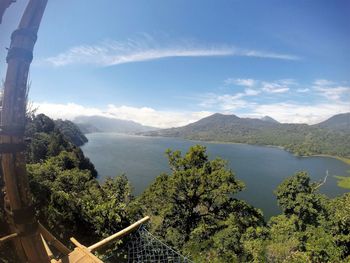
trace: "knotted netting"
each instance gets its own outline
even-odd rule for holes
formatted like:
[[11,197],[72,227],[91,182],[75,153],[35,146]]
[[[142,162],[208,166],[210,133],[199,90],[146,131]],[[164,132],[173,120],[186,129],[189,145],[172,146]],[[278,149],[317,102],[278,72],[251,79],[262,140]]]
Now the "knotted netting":
[[128,262],[131,263],[168,263],[189,263],[193,262],[186,257],[182,255],[164,243],[154,236],[142,225],[137,231],[131,234],[131,239],[128,245]]
[[105,263],[123,262],[134,263],[193,263],[190,259],[176,251],[160,240],[149,232],[144,225],[141,225],[136,231],[128,235],[128,239],[126,252],[122,258],[116,251],[112,251],[109,255],[106,255],[101,258]]

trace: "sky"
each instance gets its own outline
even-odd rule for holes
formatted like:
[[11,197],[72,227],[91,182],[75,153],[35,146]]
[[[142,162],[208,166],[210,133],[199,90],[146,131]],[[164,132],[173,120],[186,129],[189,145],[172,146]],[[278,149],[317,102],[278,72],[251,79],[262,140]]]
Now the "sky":
[[[259,118],[268,115],[281,122],[315,124],[339,113],[350,112],[350,0],[293,0],[289,1],[231,0],[156,0],[138,1],[116,0],[49,0],[39,32],[30,73],[30,99],[32,107],[54,118],[73,119],[80,115],[98,115],[135,121],[145,125],[163,128],[181,126],[217,112],[245,117]],[[0,77],[4,80],[6,71],[6,49],[9,45],[11,32],[16,28],[27,1],[15,2],[7,11],[0,26]]]

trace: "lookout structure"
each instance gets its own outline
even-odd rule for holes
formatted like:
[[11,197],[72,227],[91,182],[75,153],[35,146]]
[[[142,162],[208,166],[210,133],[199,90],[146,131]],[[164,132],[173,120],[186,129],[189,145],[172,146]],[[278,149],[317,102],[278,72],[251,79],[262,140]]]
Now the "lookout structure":
[[[25,140],[24,136],[26,117],[26,108],[28,91],[27,86],[29,69],[33,58],[33,51],[42,17],[47,4],[47,0],[29,0],[18,27],[11,35],[11,43],[6,60],[8,64],[2,97],[0,117],[0,148],[2,175],[4,183],[4,208],[9,230],[8,235],[0,238],[0,250],[2,244],[6,242],[12,242],[18,257],[21,262],[39,263],[43,262],[60,263],[83,263],[104,262],[92,253],[108,244],[134,231],[139,230],[142,225],[151,219],[147,216],[143,218],[124,229],[88,247],[81,244],[73,237],[69,240],[76,246],[72,251],[62,243],[36,219],[26,170],[25,149]],[[131,255],[133,261],[142,262],[191,262],[143,229],[138,234],[137,242],[132,243],[133,251]],[[6,9],[16,0],[0,0],[0,25]],[[144,246],[141,250],[136,246],[140,245]]]

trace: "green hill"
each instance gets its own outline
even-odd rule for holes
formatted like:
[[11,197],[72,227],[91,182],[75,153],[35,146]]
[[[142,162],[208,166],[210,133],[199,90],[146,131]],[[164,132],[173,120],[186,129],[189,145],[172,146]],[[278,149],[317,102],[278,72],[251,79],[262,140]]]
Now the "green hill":
[[[281,123],[259,119],[247,118],[240,118],[234,115],[226,115],[217,113],[190,124],[183,127],[166,129],[144,133],[145,135],[154,136],[179,137],[188,139],[210,141],[237,143],[246,143],[251,144],[280,146],[298,155],[311,155],[324,154],[345,157],[350,157],[350,131],[337,128],[344,127],[343,122],[338,120],[344,117],[336,115],[327,121],[318,125],[294,124]],[[349,114],[344,114],[344,116],[349,116]]]

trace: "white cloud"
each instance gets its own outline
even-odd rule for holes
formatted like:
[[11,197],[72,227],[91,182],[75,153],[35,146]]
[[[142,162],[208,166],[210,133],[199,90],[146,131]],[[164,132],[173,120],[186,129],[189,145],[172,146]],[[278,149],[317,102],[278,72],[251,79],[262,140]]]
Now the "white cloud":
[[239,78],[235,79],[233,78],[229,78],[224,81],[224,82],[226,85],[230,85],[232,84],[241,86],[252,87],[256,84],[256,81],[253,79],[243,79]]
[[348,112],[350,111],[350,104],[342,102],[343,103],[321,103],[309,105],[302,104],[296,103],[288,103],[283,102],[279,103],[260,105],[255,105],[252,112],[246,116],[257,117],[261,117],[267,115],[272,117],[280,122],[289,123],[304,123],[313,124],[318,123],[336,114]]
[[201,57],[224,56],[240,56],[275,59],[290,60],[297,60],[300,58],[294,55],[242,49],[232,46],[224,45],[205,45],[183,40],[172,43],[166,43],[160,44],[155,41],[153,37],[145,34],[143,37],[135,39],[129,39],[126,41],[107,41],[94,45],[82,45],[73,47],[57,55],[40,60],[35,64],[48,63],[54,66],[63,66],[73,64],[89,64],[101,66],[108,66],[126,63],[138,62],[173,57]]
[[39,103],[35,102],[32,107],[37,108],[37,113],[43,113],[55,119],[59,118],[72,120],[78,116],[94,116],[94,115],[125,120],[131,120],[140,123],[144,125],[162,128],[165,128],[181,126],[191,123],[208,116],[212,114],[212,112],[206,111],[189,112],[181,111],[159,111],[149,107],[143,107],[117,106],[112,104],[108,105],[104,108],[87,107],[73,103],[62,104],[52,103],[45,103],[47,102]]

